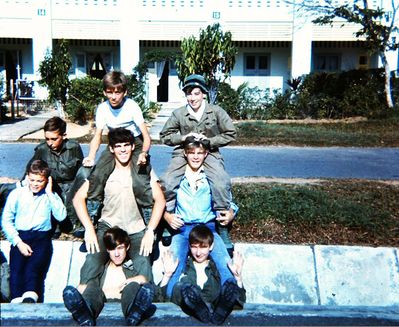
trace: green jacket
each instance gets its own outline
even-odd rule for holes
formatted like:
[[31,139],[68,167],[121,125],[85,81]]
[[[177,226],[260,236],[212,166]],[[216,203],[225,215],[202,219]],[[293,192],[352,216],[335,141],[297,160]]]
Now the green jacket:
[[83,158],[83,153],[80,144],[74,140],[64,139],[60,153],[57,153],[51,150],[45,142],[40,143],[35,149],[35,153],[28,163],[27,169],[34,160],[40,159],[46,162],[51,170],[51,175],[55,182],[59,184],[70,183],[74,180],[77,173],[82,164]]
[[219,148],[227,145],[236,139],[236,130],[232,120],[226,112],[219,106],[206,103],[204,113],[199,122],[190,114],[185,106],[174,110],[171,116],[166,123],[160,133],[160,139],[164,144],[172,146],[181,146],[181,137],[192,132],[204,134],[210,141],[211,151],[218,151]]

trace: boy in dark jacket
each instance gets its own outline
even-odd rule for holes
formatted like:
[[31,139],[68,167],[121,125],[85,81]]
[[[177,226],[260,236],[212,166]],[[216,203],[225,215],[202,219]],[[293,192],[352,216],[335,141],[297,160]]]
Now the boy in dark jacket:
[[[210,256],[213,246],[214,235],[210,229],[204,225],[198,225],[191,230],[189,237],[190,256],[187,261],[186,268],[180,277],[179,282],[175,284],[172,293],[171,301],[181,307],[183,311],[204,323],[222,324],[227,317],[231,312],[236,304],[242,307],[246,299],[246,292],[243,286],[242,276],[243,258],[237,251],[234,252],[233,259],[228,265],[233,274],[234,278],[229,278],[221,287],[220,282],[220,276],[215,264]],[[166,286],[177,266],[178,262],[170,252],[166,252],[163,257],[164,273],[163,278],[160,283],[160,294],[166,295]]]
[[82,293],[72,286],[68,286],[64,289],[63,294],[64,303],[67,309],[71,312],[73,317],[81,326],[86,325],[95,325],[96,320],[104,306],[104,303],[108,300],[113,300],[120,301],[127,325],[134,326],[147,317],[151,316],[155,312],[155,307],[152,303],[154,295],[154,287],[140,271],[140,267],[136,267],[127,255],[128,250],[130,246],[130,240],[127,232],[117,227],[109,228],[104,234],[103,240],[109,256],[109,260],[103,267],[103,272],[89,282]]

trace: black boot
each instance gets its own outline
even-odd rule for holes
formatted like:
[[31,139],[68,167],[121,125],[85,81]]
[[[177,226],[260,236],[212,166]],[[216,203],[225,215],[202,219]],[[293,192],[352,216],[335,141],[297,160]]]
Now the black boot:
[[139,290],[134,300],[127,310],[126,320],[127,326],[135,326],[139,324],[144,318],[148,318],[151,314],[150,312],[155,313],[154,305],[152,304],[155,292],[153,284],[145,283]]
[[95,320],[89,306],[86,302],[83,297],[77,289],[71,286],[66,286],[63,292],[63,298],[65,307],[70,311],[74,319],[78,322],[80,326],[95,326]]
[[229,279],[223,284],[221,294],[217,305],[213,313],[212,319],[212,323],[218,325],[222,324],[227,317],[231,312],[239,296],[239,288],[237,284],[234,279]]
[[204,323],[209,323],[211,319],[211,315],[208,307],[201,297],[200,290],[192,284],[184,284],[181,289],[182,300],[184,305],[189,309],[189,313],[199,320]]

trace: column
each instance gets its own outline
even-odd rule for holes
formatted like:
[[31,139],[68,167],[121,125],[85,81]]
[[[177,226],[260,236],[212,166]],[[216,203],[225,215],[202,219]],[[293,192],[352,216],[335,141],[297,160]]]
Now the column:
[[139,36],[138,25],[138,19],[140,16],[140,1],[120,0],[120,5],[119,9],[121,14],[120,19],[120,55],[121,69],[124,73],[128,74],[132,73],[133,69],[138,63],[140,59]]
[[39,68],[40,61],[43,61],[47,51],[52,51],[52,35],[51,12],[51,5],[50,0],[40,0],[32,2],[32,25],[33,33],[32,44],[33,68],[36,75]]

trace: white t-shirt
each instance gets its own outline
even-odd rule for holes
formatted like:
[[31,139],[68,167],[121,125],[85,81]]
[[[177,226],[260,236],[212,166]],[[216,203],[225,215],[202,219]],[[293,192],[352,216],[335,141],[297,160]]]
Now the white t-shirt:
[[97,107],[95,123],[96,123],[96,128],[100,129],[104,129],[104,127],[110,129],[121,127],[128,129],[132,131],[135,138],[141,134],[139,127],[144,121],[143,115],[141,110],[137,103],[133,100],[127,97],[122,107],[118,109],[113,109],[109,103],[109,101],[104,101]]

